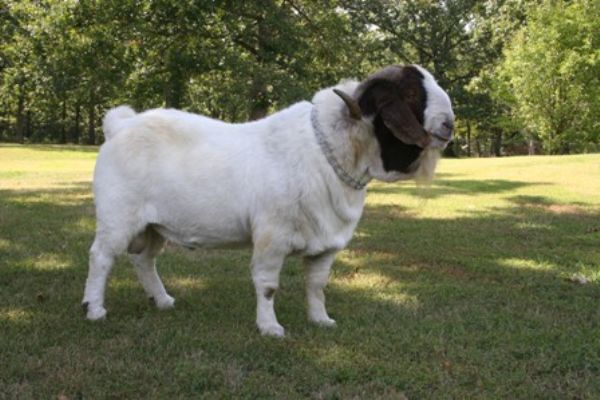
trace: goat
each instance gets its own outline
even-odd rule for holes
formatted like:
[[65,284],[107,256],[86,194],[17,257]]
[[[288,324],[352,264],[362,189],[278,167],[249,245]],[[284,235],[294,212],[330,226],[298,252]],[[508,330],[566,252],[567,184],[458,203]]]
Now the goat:
[[138,114],[126,105],[108,111],[103,123],[106,140],[99,152],[93,182],[97,222],[95,239],[90,250],[89,271],[83,301],[89,320],[105,318],[104,295],[107,279],[116,256],[128,251],[144,290],[160,309],[174,307],[174,300],[167,292],[157,273],[155,259],[167,240],[188,248],[211,247],[236,244],[253,245],[251,266],[257,301],[256,322],[261,334],[281,337],[285,333],[274,312],[274,298],[279,285],[279,274],[285,258],[291,254],[304,256],[308,320],[323,326],[334,326],[335,322],[326,312],[324,290],[336,252],[347,247],[363,211],[367,183],[373,179],[390,182],[404,179],[432,177],[440,152],[451,139],[454,117],[449,97],[423,67],[411,66],[389,66],[360,82],[349,80],[316,93],[312,102],[302,101],[261,120],[240,124],[232,124],[173,109],[154,109]]

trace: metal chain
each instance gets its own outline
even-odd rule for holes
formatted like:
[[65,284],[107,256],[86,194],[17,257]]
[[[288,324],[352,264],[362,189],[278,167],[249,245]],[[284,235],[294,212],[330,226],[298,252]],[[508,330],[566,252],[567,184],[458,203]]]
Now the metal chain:
[[313,105],[311,112],[311,121],[317,141],[322,151],[330,165],[340,179],[347,185],[354,189],[359,190],[364,189],[371,179],[367,170],[360,179],[356,179],[344,170],[338,162],[333,153],[333,151],[321,128],[317,118],[317,108]]

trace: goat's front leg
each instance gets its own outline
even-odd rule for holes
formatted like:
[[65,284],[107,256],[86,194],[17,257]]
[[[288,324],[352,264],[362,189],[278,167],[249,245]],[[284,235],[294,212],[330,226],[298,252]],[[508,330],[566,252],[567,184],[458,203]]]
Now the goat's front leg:
[[335,252],[329,252],[316,256],[304,257],[305,269],[305,279],[308,319],[312,322],[325,327],[334,327],[337,323],[328,316],[325,306],[325,300],[324,289],[327,284],[331,267],[335,257]]
[[279,276],[285,257],[283,253],[271,248],[266,249],[260,246],[255,246],[252,261],[252,275],[257,297],[257,315],[256,322],[261,334],[276,337],[284,337],[284,328],[278,323],[274,309],[274,298],[279,285]]

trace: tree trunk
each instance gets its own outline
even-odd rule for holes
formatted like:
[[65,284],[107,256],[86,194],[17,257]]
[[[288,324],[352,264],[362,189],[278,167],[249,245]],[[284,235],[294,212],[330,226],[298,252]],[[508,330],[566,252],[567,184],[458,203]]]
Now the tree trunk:
[[467,127],[467,157],[471,157],[471,129],[470,120],[468,120],[466,121]]
[[[251,100],[251,105],[249,115],[249,119],[254,120],[261,119],[267,115],[270,103],[268,98],[267,83],[265,80],[260,67],[259,67],[255,73],[249,95]],[[264,66],[269,41],[272,34],[272,29],[264,22],[264,18],[260,17],[257,20],[258,29],[257,44],[258,48],[256,50],[255,57],[259,66]]]
[[502,156],[501,155],[502,141],[502,131],[498,129],[494,129],[493,136],[491,142],[491,147],[490,151],[491,155],[498,157]]
[[8,105],[4,101],[0,107],[0,141],[2,141],[7,130],[6,119],[6,114],[8,107]]
[[266,116],[268,112],[269,102],[266,95],[267,94],[266,85],[263,83],[261,78],[255,76],[250,92],[251,106],[249,116],[250,120],[257,120],[262,118]]
[[88,106],[88,128],[87,145],[94,145],[96,141],[96,114],[95,105],[92,100]]
[[167,108],[171,108],[180,109],[182,104],[185,90],[185,83],[182,71],[175,70],[170,72],[170,76],[165,88],[165,104]]
[[25,97],[23,93],[21,93],[18,98],[17,112],[16,117],[15,138],[18,143],[23,143],[24,138],[25,126],[25,112],[24,114]]
[[80,143],[80,138],[81,134],[80,129],[81,109],[81,105],[79,102],[76,104],[75,117],[75,124],[74,128],[73,141],[76,145]]
[[571,152],[571,146],[569,142],[564,140],[565,139],[561,137],[560,153],[561,155],[570,154]]
[[167,108],[174,108],[178,109],[181,108],[186,89],[186,75],[185,70],[181,63],[182,59],[181,50],[177,47],[173,47],[168,51],[167,58],[168,78],[164,90],[165,104]]
[[96,120],[96,126],[99,127],[99,134],[96,135],[95,139],[95,143],[96,145],[100,145],[105,140],[104,136],[104,132],[102,130],[102,121],[103,117],[102,108],[98,106],[97,105]]
[[31,113],[31,110],[27,110],[25,114],[25,121],[24,138],[31,138],[33,135],[33,125]]
[[67,118],[67,103],[66,98],[64,98],[62,103],[61,124],[61,137],[60,139],[61,143],[68,143],[67,132],[66,122]]
[[529,138],[528,147],[528,154],[531,155],[535,155],[535,142],[533,138]]

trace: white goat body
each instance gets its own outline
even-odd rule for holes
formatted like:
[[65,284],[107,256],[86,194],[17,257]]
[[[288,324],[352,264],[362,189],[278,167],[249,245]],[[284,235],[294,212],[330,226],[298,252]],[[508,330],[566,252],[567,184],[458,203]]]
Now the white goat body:
[[[97,222],[110,230],[109,237],[117,239],[113,229],[125,225],[129,234],[142,232],[149,223],[170,240],[187,247],[207,247],[219,245],[250,243],[257,236],[268,236],[271,242],[283,237],[285,242],[278,245],[308,256],[342,248],[346,245],[361,214],[365,191],[347,190],[332,172],[314,139],[309,117],[312,105],[304,101],[263,120],[244,124],[230,124],[175,110],[157,109],[132,117],[128,121],[116,120],[111,123],[109,113],[107,125],[120,124],[123,131],[104,145],[98,157],[94,180],[94,192],[99,213],[107,217]],[[127,244],[133,238],[122,238]],[[340,196],[340,191],[351,196]]]
[[[420,157],[421,167],[410,174],[385,170],[382,165],[379,145],[373,134],[372,118],[349,122],[344,102],[328,88],[317,94],[311,103],[301,102],[259,121],[240,124],[232,124],[176,110],[157,109],[138,114],[125,105],[111,110],[105,118],[103,127],[107,141],[99,152],[94,177],[94,192],[97,215],[96,237],[90,252],[90,269],[84,296],[88,319],[99,319],[107,315],[103,305],[106,281],[115,256],[128,250],[145,291],[161,309],[172,307],[175,300],[168,295],[157,273],[154,260],[166,239],[189,248],[253,244],[252,274],[257,296],[257,325],[263,334],[282,336],[285,331],[277,321],[273,308],[274,294],[278,287],[279,272],[286,256],[293,253],[305,256],[308,311],[309,320],[328,327],[336,323],[326,313],[323,292],[335,253],[347,245],[362,213],[366,191],[350,188],[338,178],[316,140],[311,115],[314,106],[318,112],[318,120],[341,164],[351,172],[368,171],[371,176],[383,180],[405,179],[433,169],[438,151],[426,148]],[[359,82],[346,82],[336,87],[352,94]]]

